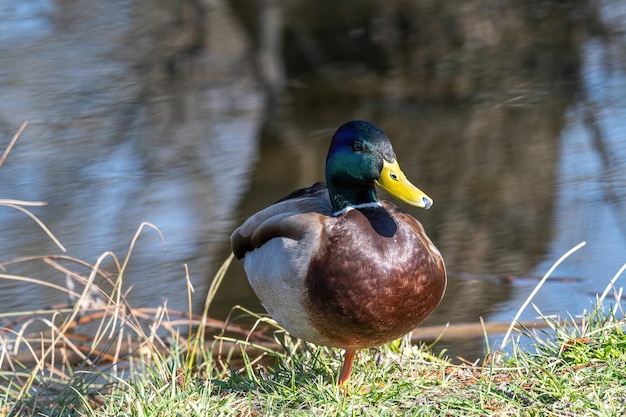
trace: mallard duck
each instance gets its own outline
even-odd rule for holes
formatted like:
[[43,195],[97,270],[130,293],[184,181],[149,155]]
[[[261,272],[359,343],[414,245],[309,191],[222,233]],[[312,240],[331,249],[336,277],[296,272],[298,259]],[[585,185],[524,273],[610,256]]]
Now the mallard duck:
[[308,188],[298,190],[248,218],[230,237],[234,255],[242,261],[251,286],[270,316],[292,335],[315,344],[345,349],[343,365],[337,380],[339,386],[349,379],[356,350],[378,346],[403,336],[423,322],[441,301],[446,287],[446,273],[443,258],[417,220],[391,203],[378,200],[375,190],[375,183],[400,200],[413,206],[428,209],[433,202],[426,194],[409,182],[401,170],[389,139],[381,129],[366,121],[351,121],[341,126],[332,138],[326,162],[326,184],[319,182]]

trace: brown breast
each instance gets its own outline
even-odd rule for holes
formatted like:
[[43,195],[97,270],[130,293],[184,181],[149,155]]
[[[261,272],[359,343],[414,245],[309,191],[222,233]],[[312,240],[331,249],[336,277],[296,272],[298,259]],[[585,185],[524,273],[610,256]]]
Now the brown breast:
[[310,264],[306,284],[305,306],[313,324],[319,332],[333,342],[333,346],[349,349],[358,349],[380,345],[406,334],[422,322],[438,305],[445,291],[446,281],[445,267],[440,255],[429,250],[430,243],[419,222],[389,203],[385,203],[386,208],[352,210],[341,216],[327,220],[320,251]]

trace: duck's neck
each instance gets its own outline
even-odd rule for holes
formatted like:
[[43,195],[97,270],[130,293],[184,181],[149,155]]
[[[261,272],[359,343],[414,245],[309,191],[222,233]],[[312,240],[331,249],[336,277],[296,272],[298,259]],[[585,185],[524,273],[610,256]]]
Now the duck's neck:
[[332,206],[333,215],[339,215],[354,208],[370,207],[379,205],[374,186],[359,188],[341,188],[329,183],[328,186],[330,198]]

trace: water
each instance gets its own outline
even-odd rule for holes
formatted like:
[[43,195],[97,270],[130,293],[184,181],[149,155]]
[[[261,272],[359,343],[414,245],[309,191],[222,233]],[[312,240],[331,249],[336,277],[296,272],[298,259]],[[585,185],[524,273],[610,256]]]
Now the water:
[[[586,242],[585,247],[575,253],[556,271],[555,275],[577,278],[579,281],[567,285],[551,284],[533,300],[543,314],[578,314],[593,307],[596,294],[601,294],[614,276],[626,261],[626,239],[624,194],[626,182],[626,130],[624,126],[626,111],[617,92],[626,87],[626,74],[620,70],[607,74],[601,60],[602,46],[591,42],[587,47],[584,74],[585,89],[589,92],[588,103],[581,103],[569,112],[566,128],[563,132],[559,160],[557,166],[557,189],[555,197],[556,222],[552,226],[554,235],[547,253],[534,270],[537,275],[543,275],[560,256],[580,242]],[[521,303],[532,289],[533,283],[528,283],[517,290],[509,304]],[[529,319],[537,315],[533,308],[521,317]],[[493,318],[507,320],[508,314],[503,311]]]
[[[492,321],[509,322],[542,275],[566,251],[584,239],[587,245],[563,263],[533,301],[544,314],[581,313],[626,260],[625,236],[626,142],[624,135],[624,42],[618,4],[581,3],[562,15],[547,1],[523,22],[505,13],[497,19],[475,5],[444,18],[437,7],[408,11],[398,28],[390,21],[376,21],[377,29],[358,21],[345,21],[349,36],[336,32],[336,42],[325,42],[318,27],[296,8],[287,10],[285,44],[285,67],[291,78],[283,100],[268,100],[268,90],[256,77],[250,57],[252,20],[236,4],[216,1],[199,12],[126,0],[110,6],[94,1],[81,4],[29,0],[0,6],[0,81],[3,86],[0,119],[0,151],[25,119],[30,123],[0,170],[0,199],[46,201],[48,206],[31,208],[68,249],[66,254],[93,264],[106,250],[123,260],[139,224],[147,221],[159,228],[166,244],[151,228],[144,229],[133,251],[124,282],[132,306],[158,307],[166,299],[170,309],[187,310],[185,264],[195,289],[194,307],[201,306],[211,278],[229,251],[228,235],[250,214],[296,189],[322,179],[329,138],[339,125],[350,119],[367,119],[379,125],[390,137],[406,175],[436,201],[431,211],[403,207],[419,219],[445,257],[451,276],[448,294],[428,323]],[[7,274],[21,274],[64,286],[66,275],[40,260],[10,263],[17,258],[62,253],[25,214],[0,205],[0,260]],[[67,302],[61,291],[0,278],[0,312],[26,311]],[[237,304],[261,311],[239,264],[233,264],[211,313],[222,318]],[[482,339],[450,345],[452,353],[470,357],[480,355]],[[411,31],[411,18],[432,32],[431,36]],[[611,37],[593,36],[592,25],[602,25]],[[111,272],[116,268],[110,255],[103,264]],[[599,12],[580,19],[586,6]],[[530,308],[521,318],[532,319],[537,313]],[[367,51],[379,51],[375,60]]]

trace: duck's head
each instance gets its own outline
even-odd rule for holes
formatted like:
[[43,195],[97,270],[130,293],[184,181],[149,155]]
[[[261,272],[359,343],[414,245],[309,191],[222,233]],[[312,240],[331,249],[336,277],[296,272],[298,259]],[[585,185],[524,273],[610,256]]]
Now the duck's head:
[[334,213],[338,213],[350,207],[377,202],[374,184],[378,185],[400,200],[417,207],[428,209],[432,204],[432,200],[428,196],[409,181],[401,170],[389,139],[377,126],[365,121],[351,121],[341,126],[333,136],[326,162],[326,178]]

